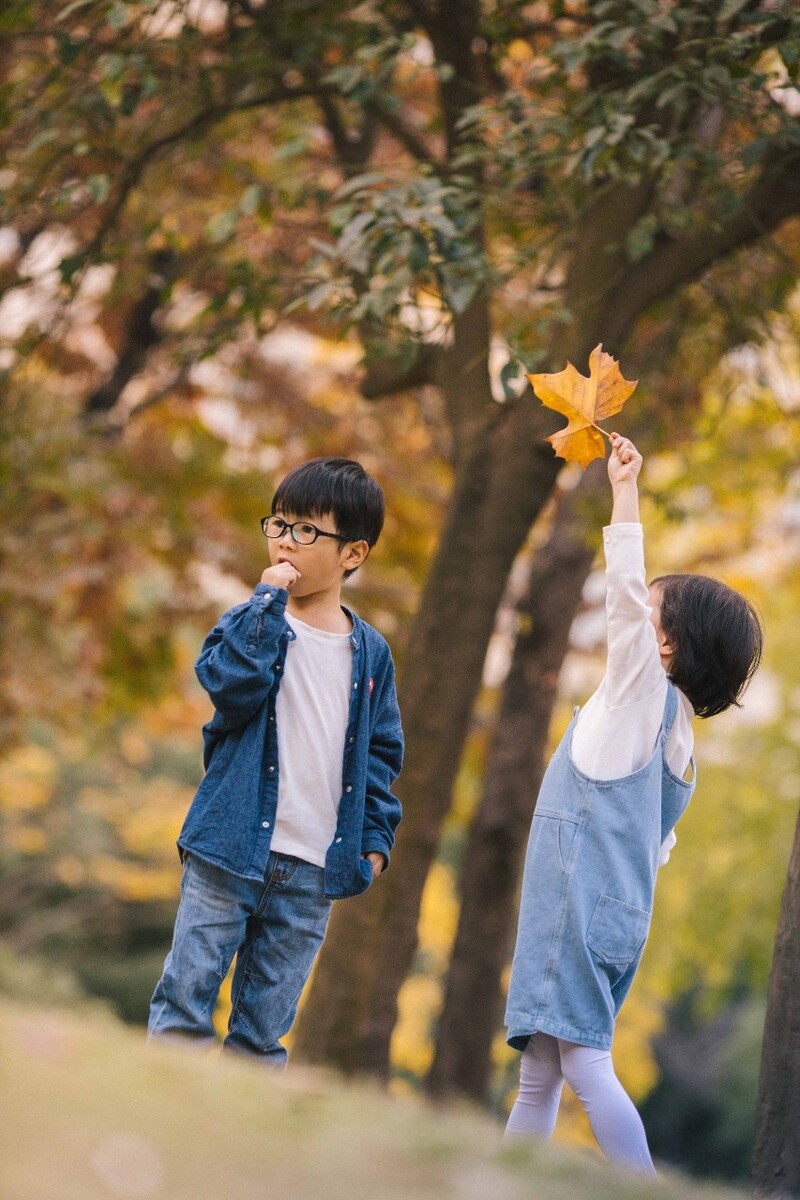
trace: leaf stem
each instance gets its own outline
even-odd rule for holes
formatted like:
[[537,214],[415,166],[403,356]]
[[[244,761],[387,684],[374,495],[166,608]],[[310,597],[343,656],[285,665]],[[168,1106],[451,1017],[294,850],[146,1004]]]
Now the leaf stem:
[[591,426],[603,435],[610,443],[611,439],[610,434],[604,429],[600,426],[593,422],[590,422]]

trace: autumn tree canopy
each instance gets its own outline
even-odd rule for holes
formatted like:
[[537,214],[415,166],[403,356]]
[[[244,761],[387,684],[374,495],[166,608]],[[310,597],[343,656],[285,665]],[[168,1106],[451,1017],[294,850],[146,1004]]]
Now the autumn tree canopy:
[[[409,749],[401,790],[407,815],[395,862],[380,891],[334,920],[299,1038],[309,1056],[344,1066],[385,1071],[399,988],[414,955],[420,898],[450,802],[496,612],[514,559],[552,491],[559,468],[544,440],[556,424],[522,389],[523,372],[553,373],[570,360],[581,370],[599,341],[626,364],[673,350],[669,397],[637,394],[655,432],[669,426],[670,407],[693,386],[679,349],[685,323],[711,321],[714,347],[733,344],[767,308],[779,307],[797,278],[792,218],[800,211],[800,130],[797,106],[800,16],[789,0],[663,3],[655,0],[576,0],[568,2],[381,0],[355,5],[339,0],[172,0],[168,3],[84,0],[56,5],[12,0],[0,15],[3,264],[0,336],[9,432],[46,430],[46,466],[16,512],[14,563],[26,558],[22,533],[35,498],[41,554],[29,556],[35,575],[66,518],[63,470],[76,438],[123,447],[70,472],[97,524],[80,521],[60,543],[63,558],[124,562],[112,528],[128,516],[126,439],[139,443],[136,520],[153,535],[146,471],[165,454],[176,491],[196,487],[192,506],[175,517],[182,536],[169,550],[150,542],[147,555],[190,566],[201,549],[200,518],[216,530],[215,566],[228,570],[246,542],[224,548],[214,475],[224,452],[212,438],[203,474],[169,451],[162,413],[181,402],[191,422],[206,369],[231,368],[230,382],[269,413],[282,379],[265,377],[258,340],[290,319],[308,330],[348,328],[363,349],[362,393],[376,399],[415,391],[451,458],[452,487],[414,624],[402,641],[401,696]],[[150,616],[122,624],[117,640],[133,670],[159,659]],[[35,626],[53,637],[50,618],[64,599],[39,595],[16,621],[5,655]],[[113,588],[96,587],[103,568],[71,579],[85,627]],[[11,712],[23,709],[18,690],[8,696]],[[291,419],[272,435],[292,438]]]

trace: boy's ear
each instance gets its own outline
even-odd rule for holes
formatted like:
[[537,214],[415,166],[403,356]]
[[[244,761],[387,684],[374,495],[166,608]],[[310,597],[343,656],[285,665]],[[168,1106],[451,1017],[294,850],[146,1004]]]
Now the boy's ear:
[[366,540],[359,540],[344,544],[340,564],[347,571],[355,570],[364,562],[369,553],[369,546]]

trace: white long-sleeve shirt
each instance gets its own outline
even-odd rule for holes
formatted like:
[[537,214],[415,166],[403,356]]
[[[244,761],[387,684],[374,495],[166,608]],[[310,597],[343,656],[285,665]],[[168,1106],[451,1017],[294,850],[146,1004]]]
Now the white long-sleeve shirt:
[[[607,587],[608,653],[606,672],[599,686],[581,710],[573,732],[572,754],[576,767],[591,778],[606,780],[624,777],[643,767],[654,754],[662,722],[667,689],[667,676],[660,657],[655,629],[652,623],[645,571],[642,525],[635,523],[616,523],[603,529]],[[679,707],[666,745],[666,758],[671,771],[683,778],[693,753],[692,706],[684,694],[678,689]],[[661,863],[665,862],[676,839],[671,833],[662,847]]]

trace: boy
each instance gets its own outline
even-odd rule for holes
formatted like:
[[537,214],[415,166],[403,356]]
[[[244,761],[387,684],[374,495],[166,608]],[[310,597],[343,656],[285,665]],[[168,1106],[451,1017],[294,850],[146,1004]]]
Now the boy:
[[216,710],[204,730],[206,772],[177,841],[184,868],[172,947],[151,1003],[148,1036],[180,1035],[202,1041],[213,1040],[212,1016],[221,984],[235,955],[231,1018],[223,1046],[282,1066],[288,1056],[279,1039],[291,1028],[301,993],[325,935],[332,899],[359,894],[388,864],[401,809],[389,788],[401,770],[403,744],[390,651],[381,634],[340,605],[341,582],[363,563],[382,530],[385,504],[380,486],[353,460],[320,457],[295,468],[279,485],[261,528],[268,540],[270,564],[250,600],[226,613],[206,639],[195,669]]

